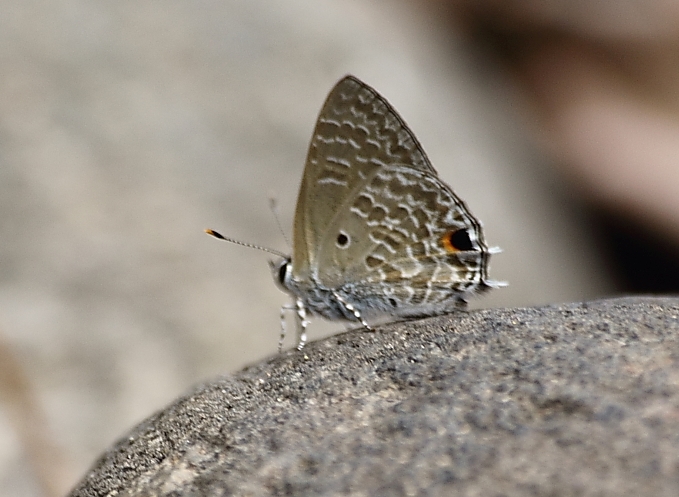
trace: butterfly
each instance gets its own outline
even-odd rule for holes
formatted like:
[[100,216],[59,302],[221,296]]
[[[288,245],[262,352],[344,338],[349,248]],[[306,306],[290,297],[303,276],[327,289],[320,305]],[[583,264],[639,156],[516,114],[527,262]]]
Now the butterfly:
[[[330,92],[319,114],[312,137],[298,196],[294,220],[292,257],[270,250],[282,258],[271,266],[275,280],[282,290],[292,296],[293,304],[281,308],[280,351],[285,337],[285,310],[296,311],[298,349],[302,350],[307,340],[306,330],[310,314],[332,320],[346,320],[360,323],[369,330],[372,319],[434,316],[465,308],[468,298],[504,284],[487,279],[489,257],[500,249],[488,249],[480,222],[472,215],[466,205],[438,175],[415,136],[392,106],[376,90],[349,74],[339,81]],[[233,241],[211,230],[205,230],[216,237]]]

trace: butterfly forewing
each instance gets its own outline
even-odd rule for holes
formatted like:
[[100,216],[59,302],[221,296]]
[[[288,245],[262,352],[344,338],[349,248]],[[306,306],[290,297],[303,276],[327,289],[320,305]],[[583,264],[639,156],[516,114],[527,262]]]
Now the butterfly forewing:
[[338,219],[356,199],[356,195],[369,183],[380,170],[393,164],[405,164],[414,169],[435,174],[420,144],[393,108],[374,90],[352,76],[346,76],[332,89],[319,115],[311,141],[296,207],[293,246],[293,276],[303,281],[318,269],[320,253],[327,244],[336,242]]

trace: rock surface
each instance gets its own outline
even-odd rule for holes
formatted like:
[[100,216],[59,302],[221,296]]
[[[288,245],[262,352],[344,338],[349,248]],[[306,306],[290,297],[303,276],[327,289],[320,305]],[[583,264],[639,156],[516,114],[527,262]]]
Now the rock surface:
[[648,298],[615,299],[537,308],[482,310],[381,327],[374,334],[357,329],[310,344],[303,352],[289,351],[230,376],[210,381],[147,420],[108,451],[72,492],[71,496],[140,495],[576,495],[679,496],[679,298]]

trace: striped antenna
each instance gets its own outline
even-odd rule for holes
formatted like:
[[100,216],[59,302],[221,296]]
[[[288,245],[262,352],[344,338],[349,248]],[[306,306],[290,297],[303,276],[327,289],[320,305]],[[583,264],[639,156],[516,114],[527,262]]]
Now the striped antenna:
[[288,255],[273,249],[268,248],[254,244],[244,242],[227,237],[211,229],[204,229],[205,233],[214,237],[221,240],[235,244],[267,252],[282,258],[287,259]]

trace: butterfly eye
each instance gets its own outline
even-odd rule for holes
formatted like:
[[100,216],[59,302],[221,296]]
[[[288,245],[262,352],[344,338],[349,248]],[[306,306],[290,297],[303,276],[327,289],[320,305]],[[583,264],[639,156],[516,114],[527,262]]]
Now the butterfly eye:
[[345,248],[349,246],[350,240],[348,236],[348,235],[341,231],[337,237],[336,243],[338,247],[343,248]]
[[442,243],[444,247],[448,252],[467,251],[472,250],[473,246],[467,230],[464,229],[448,232],[442,237]]
[[286,276],[287,276],[289,265],[289,260],[286,260],[281,263],[279,268],[278,271],[278,279],[280,284],[284,287],[285,287]]

